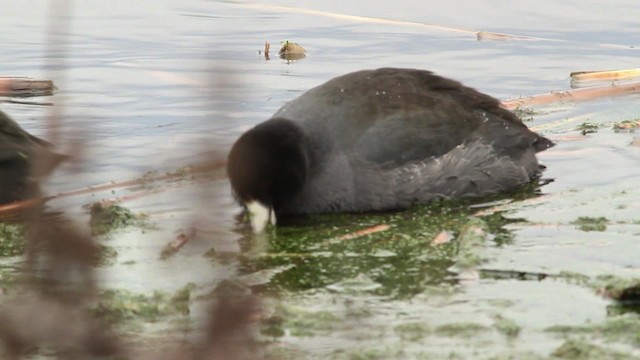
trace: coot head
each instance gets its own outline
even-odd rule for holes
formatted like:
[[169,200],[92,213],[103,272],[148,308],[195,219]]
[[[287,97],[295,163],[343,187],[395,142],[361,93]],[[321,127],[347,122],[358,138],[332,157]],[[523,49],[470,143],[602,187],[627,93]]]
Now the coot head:
[[307,139],[298,125],[287,119],[274,118],[260,124],[243,134],[232,147],[228,159],[227,171],[235,196],[245,207],[249,214],[253,230],[260,233],[269,222],[275,225],[276,215],[281,207],[292,201],[302,190],[307,180],[309,167],[309,163]]

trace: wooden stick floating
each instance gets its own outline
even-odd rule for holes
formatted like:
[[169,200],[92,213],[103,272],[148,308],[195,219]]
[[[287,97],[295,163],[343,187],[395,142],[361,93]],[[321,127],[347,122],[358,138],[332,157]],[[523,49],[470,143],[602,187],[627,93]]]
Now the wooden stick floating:
[[[143,185],[161,181],[167,181],[179,179],[188,176],[196,175],[224,168],[226,161],[190,166],[171,173],[153,174],[138,178],[113,181],[96,185],[59,193],[50,196],[19,201],[7,204],[0,204],[0,219],[5,218],[13,218],[19,213],[43,202],[55,199],[97,192]],[[136,199],[147,195],[162,192],[172,187],[170,185],[159,189],[154,189],[137,192],[137,193],[103,201],[107,205],[118,203],[124,201]],[[215,176],[210,179],[215,179]]]
[[52,80],[37,80],[25,77],[0,77],[0,96],[15,97],[49,96],[54,94],[55,87]]
[[536,95],[514,99],[502,101],[502,106],[511,110],[525,106],[540,105],[544,105],[556,102],[567,101],[583,101],[612,96],[617,96],[636,93],[640,93],[640,82],[633,82],[625,84],[594,87],[568,90],[564,91],[556,91],[549,93]]
[[[544,41],[573,42],[566,40],[536,37],[497,33],[465,29],[441,25],[376,17],[361,16],[338,13],[305,8],[286,6],[281,6],[258,3],[253,3],[236,0],[231,0],[230,3],[248,8],[261,9],[279,12],[294,13],[321,16],[346,21],[390,25],[394,25],[408,27],[422,28],[430,30],[443,31],[468,34],[479,40],[505,40],[509,39],[520,40],[537,40]],[[596,43],[592,45],[603,47],[621,49],[633,49],[633,47],[628,45],[605,43]]]
[[185,231],[186,230],[181,230],[179,234],[169,243],[165,246],[160,255],[161,259],[165,259],[173,255],[179,251],[185,244],[196,236],[197,231],[195,227],[191,227]]
[[439,30],[453,32],[464,33],[476,36],[477,31],[432,24],[428,24],[417,22],[363,16],[351,15],[305,8],[264,4],[254,3],[234,2],[237,4],[249,8],[255,8],[281,12],[305,14],[325,17],[356,22],[383,24],[408,26],[413,27],[425,28],[433,30]]
[[518,40],[541,40],[552,41],[552,39],[546,39],[534,37],[517,35],[501,33],[492,32],[484,31],[480,31],[476,33],[477,40],[481,41],[486,40],[511,40],[509,39]]
[[381,224],[374,226],[343,235],[336,239],[341,241],[345,240],[349,240],[357,238],[376,233],[388,230],[391,226],[387,224]]
[[572,80],[581,81],[599,80],[604,81],[610,81],[628,79],[640,77],[640,68],[636,68],[632,69],[611,70],[589,71],[584,71],[572,72],[570,75]]

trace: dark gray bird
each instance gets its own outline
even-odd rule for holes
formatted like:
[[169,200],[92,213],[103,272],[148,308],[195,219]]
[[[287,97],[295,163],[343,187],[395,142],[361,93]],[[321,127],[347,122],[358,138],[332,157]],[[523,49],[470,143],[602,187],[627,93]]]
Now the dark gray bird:
[[271,118],[243,134],[233,146],[228,158],[228,173],[235,196],[248,210],[254,230],[261,231],[269,221],[275,223],[276,216],[333,212],[362,212],[401,209],[438,198],[463,198],[484,196],[510,190],[539,176],[542,169],[535,154],[554,145],[550,140],[531,131],[511,112],[503,108],[498,100],[459,83],[424,70],[382,68],[375,70],[364,70],[338,77],[310,90],[282,107]]
[[54,153],[50,150],[51,144],[26,132],[12,119],[5,113],[0,110],[0,205],[38,195],[38,183],[41,178],[49,174],[66,156]]

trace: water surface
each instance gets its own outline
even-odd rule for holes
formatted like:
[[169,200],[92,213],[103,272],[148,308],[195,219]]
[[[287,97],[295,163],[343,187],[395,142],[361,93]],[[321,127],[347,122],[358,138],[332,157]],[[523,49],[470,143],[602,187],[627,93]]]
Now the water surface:
[[[146,293],[158,290],[174,291],[193,281],[204,294],[222,279],[268,269],[285,269],[267,281],[268,303],[287,308],[291,318],[330,313],[328,324],[316,321],[316,330],[302,335],[291,321],[277,340],[286,351],[303,358],[356,358],[364,353],[373,358],[439,358],[546,357],[564,342],[564,337],[544,330],[552,326],[606,323],[609,302],[589,286],[553,277],[568,272],[594,277],[603,274],[637,278],[640,193],[638,189],[640,147],[630,145],[638,134],[612,131],[613,123],[640,117],[637,95],[620,98],[539,107],[528,124],[558,143],[539,157],[549,167],[544,177],[556,180],[537,191],[484,211],[500,218],[482,218],[487,236],[479,252],[483,262],[472,270],[477,277],[462,281],[450,267],[458,261],[456,246],[433,247],[429,243],[442,229],[459,236],[479,210],[458,206],[375,216],[321,217],[256,240],[235,223],[238,211],[224,178],[201,186],[190,184],[122,203],[129,208],[148,213],[159,229],[143,233],[136,229],[102,241],[118,250],[116,263],[99,269],[104,287]],[[51,193],[143,175],[147,171],[166,172],[203,160],[200,154],[211,150],[220,158],[241,132],[264,120],[287,101],[337,75],[361,69],[389,66],[429,69],[503,99],[568,89],[571,71],[629,68],[637,66],[640,20],[632,10],[637,3],[629,0],[610,5],[595,1],[535,2],[400,1],[395,3],[362,1],[278,1],[274,2],[142,0],[131,2],[76,1],[68,14],[68,27],[48,27],[53,15],[47,1],[23,1],[5,5],[0,13],[0,74],[54,79],[60,90],[52,100],[64,110],[62,150],[80,139],[86,151],[81,168],[66,165],[48,182]],[[35,135],[46,136],[49,108],[30,105],[2,104],[2,108]],[[258,54],[267,40],[275,50],[283,40],[296,41],[309,50],[306,59],[292,62]],[[120,189],[52,202],[86,222],[87,216],[81,205],[101,199],[130,194],[129,190]],[[169,260],[159,260],[160,249],[181,229],[195,223],[201,228],[200,234]],[[607,217],[607,231],[586,232],[571,223],[580,216]],[[389,231],[337,243],[330,240],[381,223],[392,225]],[[473,31],[490,31],[538,38],[534,40],[477,41]],[[543,280],[489,277],[487,272],[546,274]],[[587,121],[603,126],[597,132],[584,135],[576,127]],[[232,262],[203,256],[212,248],[218,253],[236,253]],[[513,336],[503,330],[504,319],[520,330]],[[636,352],[623,337],[616,346],[630,353]],[[50,47],[50,40],[63,39],[67,45]]]

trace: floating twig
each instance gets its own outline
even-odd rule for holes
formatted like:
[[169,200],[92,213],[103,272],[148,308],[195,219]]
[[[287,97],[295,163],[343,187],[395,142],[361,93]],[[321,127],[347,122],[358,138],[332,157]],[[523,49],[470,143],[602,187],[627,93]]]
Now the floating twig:
[[340,241],[345,240],[349,240],[368,235],[388,230],[391,226],[387,224],[380,224],[375,226],[360,230],[347,234],[341,236],[335,239]]
[[555,91],[550,93],[537,95],[502,101],[502,106],[511,110],[524,106],[539,105],[545,105],[550,103],[566,101],[583,101],[595,99],[608,96],[617,96],[636,93],[640,92],[640,82],[632,82],[632,83],[585,88],[562,91]]
[[[110,206],[122,203],[128,201],[136,200],[141,198],[147,196],[164,192],[171,189],[175,189],[181,187],[183,183],[172,183],[172,184],[157,188],[137,191],[131,194],[112,198],[104,199],[97,202],[103,206]],[[190,181],[191,184],[195,183],[199,184],[214,180],[214,178],[206,178]],[[89,208],[96,202],[92,202],[87,204],[83,205],[84,208]]]
[[453,238],[452,234],[449,232],[445,230],[443,230],[432,239],[431,244],[435,246],[435,245],[439,245],[444,244],[450,242]]
[[490,40],[511,40],[509,39],[518,40],[544,40],[551,41],[551,39],[544,39],[535,37],[516,35],[503,33],[499,33],[486,31],[480,31],[476,33],[477,41]]
[[164,248],[161,253],[161,259],[165,259],[173,255],[179,251],[186,243],[194,238],[197,232],[196,227],[191,227],[185,231],[181,230],[174,240],[173,240],[168,244]]
[[370,23],[397,25],[426,28],[433,30],[442,30],[470,34],[474,36],[476,35],[477,31],[463,29],[417,22],[405,21],[382,18],[362,16],[351,15],[339,13],[323,11],[305,8],[282,6],[267,4],[235,2],[237,4],[249,8],[255,8],[283,12],[304,14],[320,16],[343,20]]
[[264,51],[264,55],[266,60],[270,60],[270,56],[269,52],[270,50],[270,45],[269,43],[265,41]]
[[0,77],[0,96],[18,97],[48,96],[53,95],[55,88],[52,80],[37,80],[25,77]]
[[[174,172],[157,175],[147,175],[139,178],[119,180],[59,193],[50,196],[31,199],[0,205],[0,218],[9,218],[14,217],[20,212],[28,209],[35,205],[58,198],[62,198],[90,193],[144,185],[160,181],[169,181],[216,170],[224,167],[227,163],[223,161],[214,163],[186,167]],[[102,200],[103,205],[111,205],[139,198],[148,195],[162,192],[172,187],[178,187],[175,183],[174,185],[156,189],[141,191],[125,196],[109,199]],[[208,177],[206,181],[216,179],[217,177]],[[195,182],[201,182],[204,180],[200,179]]]
[[[385,18],[351,15],[305,8],[257,3],[253,3],[235,0],[230,2],[248,8],[260,9],[272,11],[302,14],[326,17],[336,19],[355,22],[402,26],[407,27],[421,28],[430,30],[451,32],[467,34],[477,39],[481,36],[483,40],[507,39],[548,41],[569,43],[574,41],[518,35],[504,34],[483,31],[473,30],[441,25],[409,21],[396,20]],[[605,43],[596,43],[595,45],[603,47],[621,49],[633,49],[633,47],[628,45]],[[585,44],[585,41],[580,42]]]
[[636,68],[632,69],[610,70],[588,71],[582,71],[574,72],[570,73],[570,77],[574,80],[580,81],[593,80],[598,80],[609,81],[627,79],[638,77],[640,77],[640,68]]
[[101,191],[113,190],[113,189],[130,187],[148,184],[160,181],[165,181],[178,179],[190,175],[194,175],[223,168],[226,164],[226,162],[217,162],[215,163],[190,166],[182,168],[176,171],[157,175],[150,173],[139,178],[127,179],[119,180],[86,187],[65,192],[58,193],[48,198],[48,199],[65,197],[84,194]]
[[0,103],[7,103],[25,105],[47,106],[52,106],[55,104],[52,102],[43,102],[29,101],[25,101],[9,99],[0,99]]
[[588,71],[572,72],[570,75],[571,79],[570,83],[572,88],[576,88],[593,86],[599,83],[611,83],[617,81],[624,81],[640,77],[640,67],[635,69],[608,70],[602,71]]
[[42,204],[47,199],[39,198],[35,198],[0,205],[0,221],[12,221],[17,219],[22,212],[33,208]]

